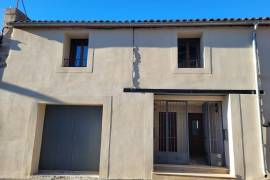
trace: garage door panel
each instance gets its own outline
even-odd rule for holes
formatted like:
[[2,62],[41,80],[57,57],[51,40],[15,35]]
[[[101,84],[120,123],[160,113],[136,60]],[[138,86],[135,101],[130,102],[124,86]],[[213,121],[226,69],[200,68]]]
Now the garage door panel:
[[63,115],[58,112],[58,113],[55,114],[57,115],[55,121],[58,121],[57,126],[57,134],[56,138],[52,139],[55,140],[57,143],[57,145],[53,151],[51,151],[55,153],[55,160],[56,158],[55,165],[55,170],[71,170],[72,151],[72,147],[73,133],[72,135],[73,127],[73,122],[71,118],[69,116],[68,118],[68,113],[66,113]]
[[[50,107],[46,107],[45,121],[44,124],[42,142],[42,146],[47,148],[42,148],[41,151],[39,168],[42,169],[43,169],[49,166],[50,164],[50,169],[53,170],[56,168],[57,168],[56,162],[57,150],[58,145],[57,141],[58,137],[58,128],[59,130],[57,119],[52,115],[55,113],[55,109]],[[46,134],[45,136],[43,135]]]
[[50,105],[46,107],[41,153],[39,170],[61,170],[84,171],[99,171],[99,164],[101,137],[102,107],[94,106],[64,106]]
[[[76,148],[74,148],[73,153],[73,157],[74,157],[72,162],[74,170],[75,169],[90,169],[93,171],[98,171],[99,167],[100,153],[101,131],[100,133],[101,127],[102,108],[100,107],[90,107],[92,108],[87,110],[89,111],[84,111],[80,113],[84,116],[81,116],[75,120],[74,133],[76,135],[74,143],[74,147],[81,147],[80,149]],[[83,117],[91,117],[91,119],[85,118]],[[90,143],[85,143],[85,142],[89,142]]]

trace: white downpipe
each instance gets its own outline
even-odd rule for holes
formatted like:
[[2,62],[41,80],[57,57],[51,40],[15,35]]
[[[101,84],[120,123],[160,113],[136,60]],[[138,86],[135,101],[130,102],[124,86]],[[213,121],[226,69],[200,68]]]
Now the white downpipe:
[[259,121],[260,128],[259,129],[259,133],[261,136],[261,159],[263,163],[262,166],[263,169],[262,169],[265,176],[266,177],[267,177],[266,164],[266,160],[264,154],[264,147],[263,143],[264,143],[263,139],[262,128],[263,126],[261,110],[260,88],[259,79],[260,73],[260,69],[258,57],[257,50],[257,36],[256,32],[258,28],[258,24],[257,22],[254,26],[252,36],[252,42],[253,58],[254,72],[255,81],[256,89],[256,99],[257,97],[256,105],[258,110],[257,117],[257,118]]

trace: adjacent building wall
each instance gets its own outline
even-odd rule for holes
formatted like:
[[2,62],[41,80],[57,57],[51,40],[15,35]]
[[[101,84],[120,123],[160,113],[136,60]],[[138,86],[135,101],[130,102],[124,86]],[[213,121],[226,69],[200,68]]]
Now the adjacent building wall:
[[[260,61],[261,67],[260,65],[261,73],[261,89],[265,91],[265,93],[262,97],[263,109],[262,107],[263,113],[263,122],[267,125],[270,121],[270,75],[269,71],[270,63],[270,51],[269,53],[270,47],[270,32],[269,28],[261,27],[259,25],[259,27],[257,35],[258,57]],[[263,128],[264,138],[264,151],[266,155],[266,163],[268,171],[270,172],[270,132],[269,127],[265,127]]]

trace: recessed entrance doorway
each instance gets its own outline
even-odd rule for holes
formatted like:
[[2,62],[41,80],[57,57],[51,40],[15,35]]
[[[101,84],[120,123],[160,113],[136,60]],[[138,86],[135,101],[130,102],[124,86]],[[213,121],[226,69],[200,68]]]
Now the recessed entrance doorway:
[[161,100],[156,100],[154,106],[154,163],[157,164],[186,165],[201,165],[221,167],[225,166],[225,161],[223,127],[222,113],[221,102],[195,101],[183,101]]

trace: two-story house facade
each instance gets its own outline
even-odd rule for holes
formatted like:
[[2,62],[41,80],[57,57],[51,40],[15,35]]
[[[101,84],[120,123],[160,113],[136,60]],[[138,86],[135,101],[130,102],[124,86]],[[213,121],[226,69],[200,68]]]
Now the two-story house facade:
[[262,179],[267,178],[270,161],[269,154],[269,134],[267,130],[270,102],[269,90],[270,22],[270,18],[238,19],[164,20],[134,21],[34,21],[27,18],[18,9],[7,9],[4,36],[1,44],[0,95],[0,178],[39,178],[63,176],[97,179],[183,179],[199,178],[204,179]]

